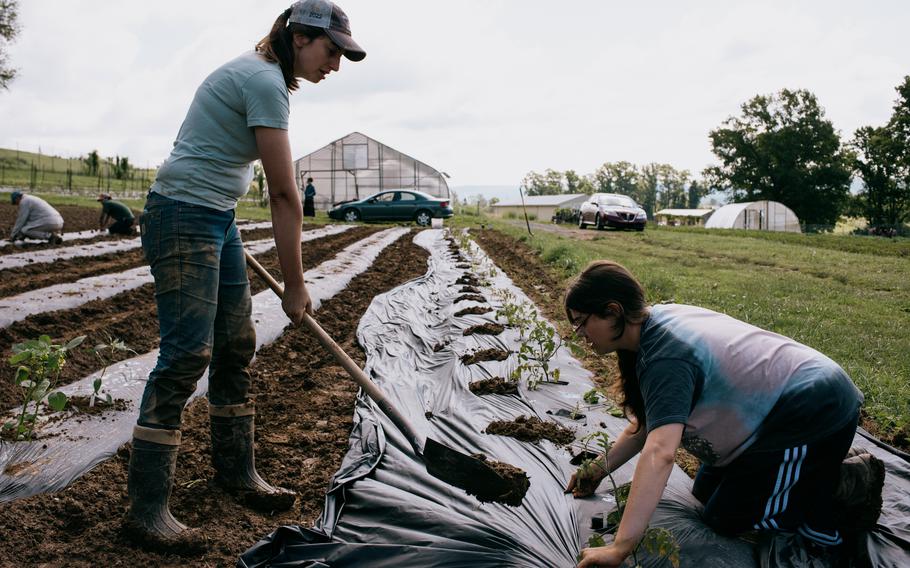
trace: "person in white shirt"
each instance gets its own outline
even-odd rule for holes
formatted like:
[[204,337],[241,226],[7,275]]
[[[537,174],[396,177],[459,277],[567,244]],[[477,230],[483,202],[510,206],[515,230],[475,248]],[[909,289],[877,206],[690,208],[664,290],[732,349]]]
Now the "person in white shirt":
[[14,241],[27,238],[45,240],[53,244],[58,244],[62,242],[61,235],[64,223],[62,216],[50,204],[38,197],[24,194],[15,190],[11,195],[12,204],[18,206],[18,215],[15,223],[10,233],[10,240]]

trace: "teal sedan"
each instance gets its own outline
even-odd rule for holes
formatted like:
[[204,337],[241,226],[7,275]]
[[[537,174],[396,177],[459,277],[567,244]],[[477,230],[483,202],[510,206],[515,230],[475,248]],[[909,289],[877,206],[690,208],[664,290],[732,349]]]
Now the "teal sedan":
[[373,195],[364,199],[338,203],[328,212],[330,218],[349,222],[362,221],[413,221],[422,226],[430,226],[432,218],[448,218],[453,215],[453,211],[447,198],[438,198],[423,192],[412,190],[388,190]]

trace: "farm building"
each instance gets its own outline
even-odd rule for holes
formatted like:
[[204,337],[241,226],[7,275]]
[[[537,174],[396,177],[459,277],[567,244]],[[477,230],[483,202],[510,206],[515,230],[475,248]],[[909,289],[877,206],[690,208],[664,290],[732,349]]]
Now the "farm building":
[[[578,210],[580,206],[589,196],[585,194],[562,194],[560,195],[524,196],[524,203],[528,216],[541,221],[549,221],[555,214],[556,210],[561,208]],[[519,194],[513,199],[509,199],[492,205],[493,214],[500,217],[514,216],[523,217],[522,200]]]
[[728,204],[716,210],[705,223],[706,228],[740,229],[789,232],[801,232],[799,220],[793,211],[783,204],[777,201],[760,201]]
[[715,209],[663,209],[655,212],[655,218],[659,225],[678,226],[704,226],[708,218],[714,213]]
[[413,189],[439,197],[449,197],[448,175],[398,150],[392,148],[358,132],[353,132],[295,161],[294,168],[297,181],[301,190],[305,187],[307,178],[312,176],[316,190],[315,205],[317,209],[329,209],[334,203],[362,198],[386,189]]

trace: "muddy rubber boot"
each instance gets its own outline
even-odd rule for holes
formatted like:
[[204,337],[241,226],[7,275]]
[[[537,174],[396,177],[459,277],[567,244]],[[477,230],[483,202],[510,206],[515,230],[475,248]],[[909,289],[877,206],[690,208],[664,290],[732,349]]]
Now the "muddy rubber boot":
[[188,528],[173,517],[168,508],[168,502],[172,491],[177,457],[180,441],[180,432],[176,430],[165,430],[148,428],[136,425],[134,429],[129,467],[128,488],[130,507],[124,525],[126,536],[138,546],[147,550],[175,552],[179,554],[197,554],[207,547],[201,530]]
[[840,479],[834,495],[834,500],[840,527],[848,533],[867,531],[875,527],[882,510],[882,492],[885,475],[885,467],[882,461],[868,453],[857,453],[852,450],[840,465]]
[[216,472],[215,482],[237,498],[239,502],[249,507],[262,512],[286,511],[295,504],[296,493],[284,488],[271,486],[259,476],[255,468],[254,433],[255,410],[252,401],[243,404],[223,406],[209,406],[212,444],[212,461]]

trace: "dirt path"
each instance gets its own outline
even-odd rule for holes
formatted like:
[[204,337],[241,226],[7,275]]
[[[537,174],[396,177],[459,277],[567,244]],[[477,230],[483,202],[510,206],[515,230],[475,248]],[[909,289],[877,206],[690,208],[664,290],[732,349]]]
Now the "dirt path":
[[[125,445],[115,457],[105,462],[59,494],[36,496],[0,507],[0,566],[136,567],[143,566],[234,566],[239,555],[260,538],[282,524],[295,523],[309,526],[321,514],[324,487],[346,453],[356,387],[305,331],[293,330],[260,351],[252,367],[258,412],[257,435],[258,469],[265,479],[296,490],[301,497],[292,512],[269,517],[242,507],[207,480],[211,480],[206,401],[197,399],[184,414],[184,441],[178,461],[172,511],[188,525],[203,528],[211,547],[204,556],[186,558],[131,549],[119,533],[120,520],[127,507],[125,491],[128,449]],[[364,357],[356,343],[356,325],[374,296],[426,272],[426,252],[413,244],[408,234],[382,252],[371,269],[353,279],[349,287],[324,304],[316,316],[323,326],[361,364]]]

